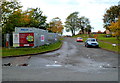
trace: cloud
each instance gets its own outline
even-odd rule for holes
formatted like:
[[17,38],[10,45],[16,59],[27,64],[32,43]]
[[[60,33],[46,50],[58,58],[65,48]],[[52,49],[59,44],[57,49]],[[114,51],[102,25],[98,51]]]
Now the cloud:
[[94,31],[102,30],[102,31],[104,30],[103,25],[103,21],[102,21],[104,13],[105,13],[105,9],[107,8],[107,10],[110,6],[115,5],[117,5],[119,1],[120,0],[20,0],[25,10],[26,9],[29,7],[33,7],[34,8],[39,7],[48,18],[47,17],[47,22],[49,22],[52,18],[57,17],[61,18],[62,21],[65,22],[65,20],[69,14],[73,12],[78,11],[80,16],[84,16],[90,19],[91,23],[91,27],[92,26],[95,28]]

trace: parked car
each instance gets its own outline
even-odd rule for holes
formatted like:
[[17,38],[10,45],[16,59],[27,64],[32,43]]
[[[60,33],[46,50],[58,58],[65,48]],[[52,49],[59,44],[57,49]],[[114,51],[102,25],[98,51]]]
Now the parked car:
[[112,37],[112,35],[107,35],[104,37]]
[[83,42],[83,38],[79,37],[77,37],[76,42]]
[[99,44],[95,38],[88,38],[85,42],[85,47],[99,47]]

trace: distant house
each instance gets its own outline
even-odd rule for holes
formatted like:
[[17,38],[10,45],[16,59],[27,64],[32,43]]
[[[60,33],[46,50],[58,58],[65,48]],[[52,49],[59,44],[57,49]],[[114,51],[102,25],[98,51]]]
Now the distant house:
[[92,32],[92,34],[97,34],[97,32]]
[[111,34],[112,33],[108,30],[105,30],[106,35],[107,34]]
[[[81,29],[78,34],[83,34]],[[88,34],[89,33],[84,30],[84,34]]]

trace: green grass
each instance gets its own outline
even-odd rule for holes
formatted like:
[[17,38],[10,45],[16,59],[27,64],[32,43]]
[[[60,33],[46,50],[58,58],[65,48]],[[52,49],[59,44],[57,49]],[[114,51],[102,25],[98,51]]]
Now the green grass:
[[98,34],[98,35],[97,39],[100,40],[107,42],[118,44],[118,39],[117,41],[116,37],[108,37],[108,38],[104,36],[107,34]]
[[57,42],[53,44],[51,44],[47,46],[48,45],[41,46],[37,48],[10,48],[12,49],[6,48],[2,48],[2,57],[9,56],[14,56],[19,55],[30,54],[39,53],[43,52],[50,51],[57,49],[61,47],[62,43],[60,40],[59,42]]
[[119,52],[119,48],[120,46],[116,45],[118,46],[114,47],[112,46],[113,42],[114,44],[118,44],[119,43],[117,39],[115,38],[117,37],[105,37],[106,34],[98,34],[98,35],[97,39],[102,41],[99,41],[99,43],[100,47],[108,50],[113,51],[118,53]]
[[108,43],[102,42],[99,41],[99,45],[100,47],[105,49],[108,50],[113,51],[118,53],[119,52],[118,48],[120,47],[116,46],[116,47],[111,46],[113,45]]
[[87,34],[80,34],[78,35],[73,36],[71,37],[75,38],[79,37],[86,38],[89,36]]

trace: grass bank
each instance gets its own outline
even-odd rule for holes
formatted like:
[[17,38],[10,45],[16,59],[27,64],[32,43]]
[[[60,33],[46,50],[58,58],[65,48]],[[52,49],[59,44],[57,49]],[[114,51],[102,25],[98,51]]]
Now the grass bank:
[[[119,53],[119,49],[120,47],[119,42],[116,37],[105,37],[106,34],[98,34],[97,40],[98,39],[99,40],[99,44],[101,48],[115,52]],[[112,46],[112,44],[116,44],[118,46],[113,47],[115,46]]]
[[105,42],[113,43],[118,44],[119,43],[116,37],[105,37],[106,34],[98,34],[98,35],[97,39]]
[[119,51],[119,46],[118,45],[114,47],[114,46],[111,45],[113,44],[102,42],[99,41],[99,44],[100,48],[101,48],[111,51],[118,53]]
[[47,45],[46,45],[35,48],[9,48],[11,49],[7,48],[2,48],[2,57],[11,56],[16,56],[20,55],[31,54],[40,53],[48,51],[50,51],[60,48],[62,46],[62,42],[60,41],[57,42],[53,44]]

